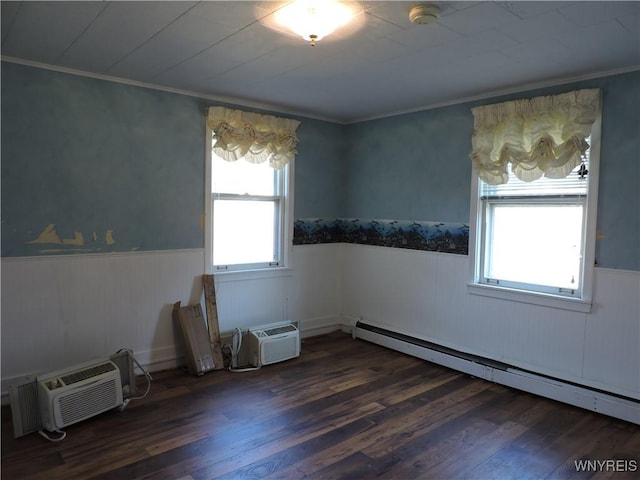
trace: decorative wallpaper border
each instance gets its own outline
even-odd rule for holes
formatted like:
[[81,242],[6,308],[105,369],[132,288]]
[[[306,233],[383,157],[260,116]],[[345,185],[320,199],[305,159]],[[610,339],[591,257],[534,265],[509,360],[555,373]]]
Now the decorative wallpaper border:
[[465,224],[436,222],[350,218],[340,219],[304,218],[294,221],[294,234],[293,245],[300,245],[330,243],[350,243],[441,252],[468,255],[469,226]]

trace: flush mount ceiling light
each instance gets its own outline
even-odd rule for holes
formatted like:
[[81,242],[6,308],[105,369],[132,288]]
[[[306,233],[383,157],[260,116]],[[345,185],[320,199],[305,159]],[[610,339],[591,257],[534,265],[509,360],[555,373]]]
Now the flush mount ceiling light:
[[362,10],[359,4],[353,1],[343,2],[336,0],[295,0],[278,10],[275,15],[275,22],[281,26],[309,41],[311,46],[315,46],[317,41],[350,23]]
[[440,11],[439,7],[435,5],[429,4],[423,5],[417,5],[412,8],[409,13],[409,18],[412,23],[417,24],[424,25],[429,24],[434,22],[438,19]]

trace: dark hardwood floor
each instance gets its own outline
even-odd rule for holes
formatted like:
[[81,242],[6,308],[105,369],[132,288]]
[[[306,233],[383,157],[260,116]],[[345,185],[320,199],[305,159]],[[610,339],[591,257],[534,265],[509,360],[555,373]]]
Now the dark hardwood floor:
[[[124,412],[111,411],[67,428],[67,439],[53,444],[34,433],[14,440],[9,407],[2,407],[1,479],[157,479],[175,480],[226,479],[375,479],[505,479],[638,478],[640,467],[640,430],[639,426],[484,381],[338,333],[304,340],[301,357],[250,373],[212,372],[198,378],[177,370],[155,373],[151,391],[146,398],[132,402]],[[587,461],[591,471],[579,471],[578,461]]]

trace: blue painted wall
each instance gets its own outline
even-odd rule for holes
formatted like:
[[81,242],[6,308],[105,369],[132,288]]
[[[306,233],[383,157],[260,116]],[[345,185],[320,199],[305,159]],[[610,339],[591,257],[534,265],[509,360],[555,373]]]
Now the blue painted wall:
[[[204,208],[205,115],[209,100],[83,77],[6,62],[2,62],[2,186],[2,257],[50,254],[91,253],[199,248],[204,246],[202,219]],[[297,131],[300,140],[299,153],[296,159],[296,214],[307,216],[325,215],[338,216],[343,203],[342,174],[342,126],[333,123],[299,118],[302,122]],[[48,227],[47,241],[29,243],[43,236]],[[75,245],[78,233],[83,237],[82,245]]]
[[403,220],[469,223],[471,167],[469,157],[473,124],[472,107],[482,104],[495,103],[512,99],[559,93],[581,88],[601,88],[603,92],[603,110],[598,219],[599,238],[596,249],[596,258],[600,267],[640,270],[640,108],[640,72],[601,78],[479,101],[445,107],[355,124],[347,127],[347,181],[344,217],[358,217]]
[[[203,248],[203,235],[200,223],[204,202],[204,126],[205,104],[200,99],[2,62],[2,256],[20,256],[41,254]],[[61,242],[27,243],[36,239],[48,225],[52,225]],[[76,231],[85,239],[82,246],[63,243],[76,237]]]
[[347,196],[343,216],[407,220],[421,220],[455,222],[468,222],[471,178],[470,141],[473,122],[468,106],[459,105],[441,109],[435,109],[351,125],[347,127]]
[[[2,62],[2,206],[2,257],[45,254],[203,248],[201,220],[204,209],[204,122],[207,100]],[[295,218],[362,218],[425,222],[468,223],[471,167],[469,157],[473,119],[469,108],[480,104],[591,87],[603,88],[604,105],[598,226],[602,237],[597,244],[597,259],[601,267],[640,270],[640,72],[636,72],[344,126],[303,117],[297,133],[300,141],[295,174]],[[61,243],[28,243],[38,238],[50,224]],[[83,246],[74,245],[78,232],[83,236]]]
[[338,124],[308,119],[298,118],[302,121],[297,130],[297,136],[299,140],[298,151],[295,162],[295,195],[294,200],[295,218],[312,217],[336,218],[341,215],[345,199],[345,142],[344,127]]
[[596,256],[599,265],[603,267],[640,270],[640,72],[602,79],[591,83],[604,89],[603,107],[602,140],[598,205],[598,229],[600,239],[597,243]]

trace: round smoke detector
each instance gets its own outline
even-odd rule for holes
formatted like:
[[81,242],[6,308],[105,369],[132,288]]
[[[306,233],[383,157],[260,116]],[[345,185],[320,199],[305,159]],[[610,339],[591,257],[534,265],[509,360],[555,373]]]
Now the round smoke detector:
[[440,11],[439,7],[435,5],[417,5],[412,8],[409,13],[409,18],[412,23],[421,25],[428,24],[435,22],[438,18]]

